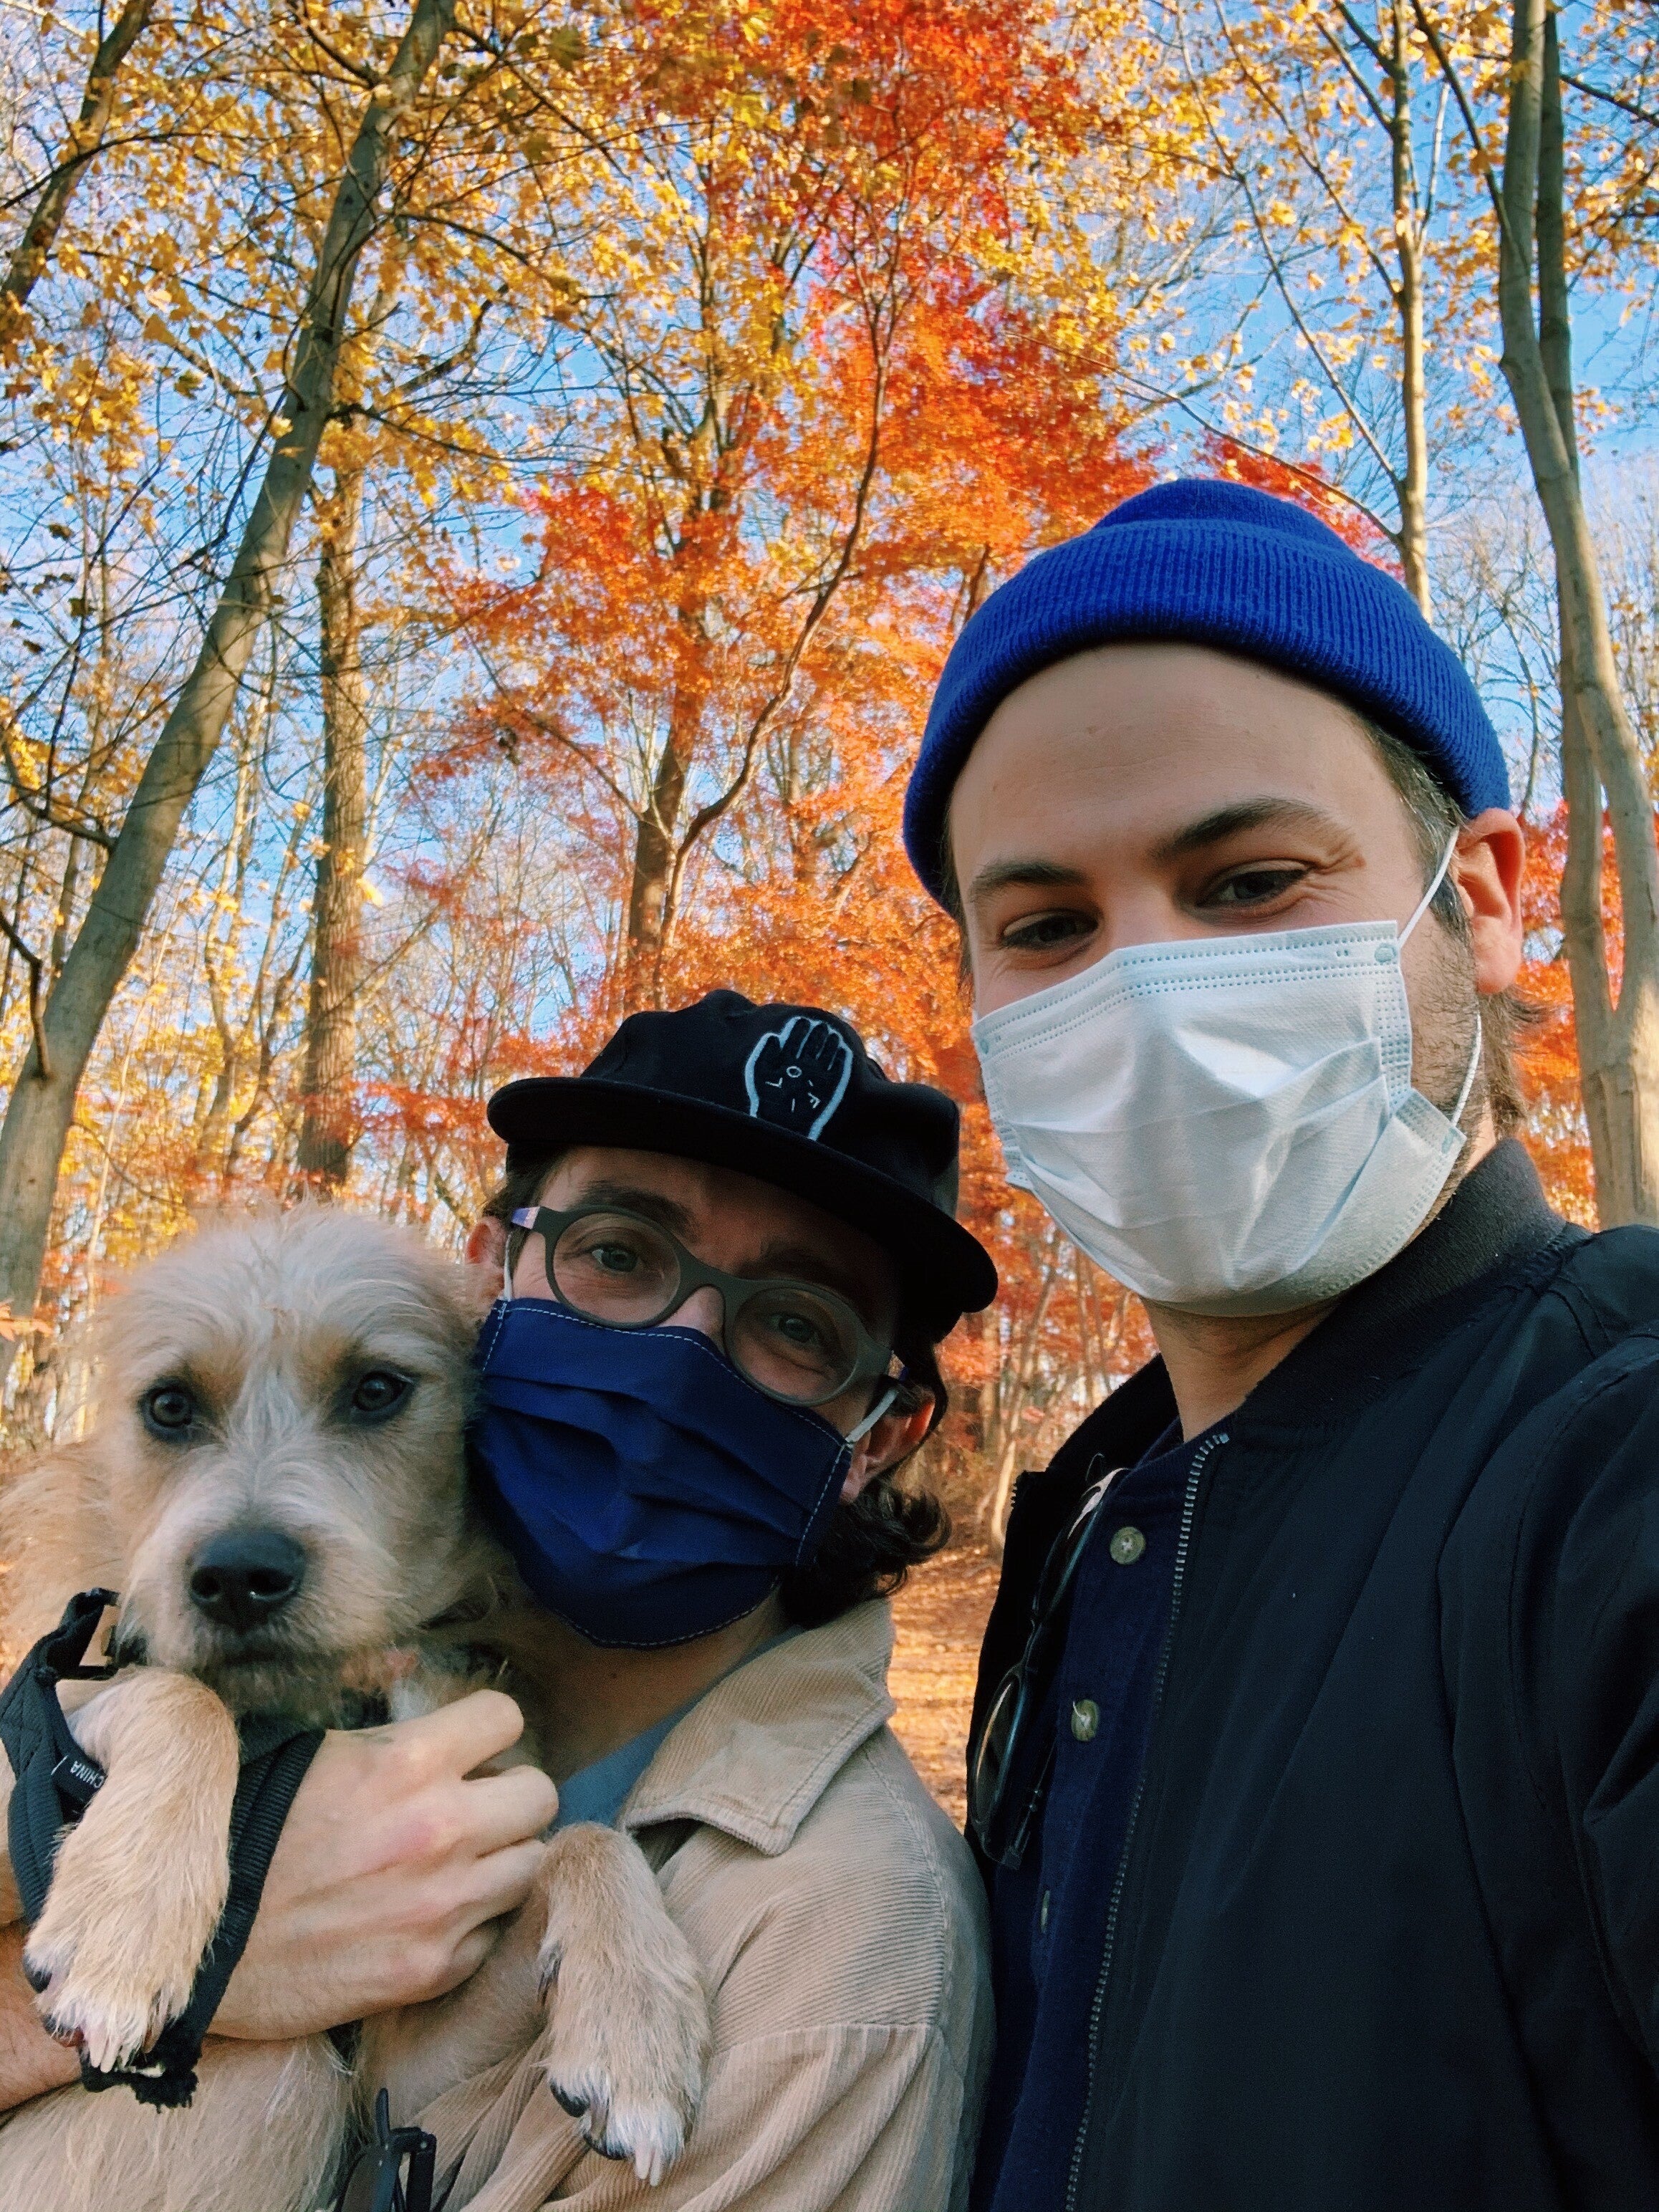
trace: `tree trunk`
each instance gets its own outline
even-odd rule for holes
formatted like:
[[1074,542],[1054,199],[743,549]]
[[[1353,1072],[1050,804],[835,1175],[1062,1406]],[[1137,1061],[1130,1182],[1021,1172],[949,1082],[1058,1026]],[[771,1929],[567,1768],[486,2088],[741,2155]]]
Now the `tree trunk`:
[[678,701],[672,725],[653,778],[647,808],[638,817],[628,911],[624,986],[625,1010],[629,1012],[658,1003],[665,922],[675,849],[675,836],[691,762],[691,735],[682,728]]
[[992,1477],[981,1499],[980,1514],[992,1550],[1000,1558],[1006,1534],[1024,1435],[1022,1420],[1041,1347],[1042,1329],[1058,1277],[1058,1263],[1049,1241],[1040,1293],[1017,1358],[1006,1363],[999,1379],[997,1424],[988,1454],[992,1459]]
[[[32,1046],[0,1125],[0,1298],[15,1315],[32,1315],[37,1298],[59,1169],[80,1080],[106,1015],[135,951],[180,824],[233,709],[246,664],[264,623],[329,414],[357,262],[372,233],[398,120],[421,85],[452,22],[456,0],[419,0],[386,77],[371,96],[338,186],[294,348],[295,365],[264,474],[227,583],[200,649],[143,769],[100,879],[45,1011],[42,1052]],[[9,1366],[10,1347],[0,1344],[0,1379]]]
[[[192,1191],[205,1188],[222,1165],[225,1140],[240,1073],[243,1042],[252,1029],[252,1013],[239,1024],[233,1018],[234,978],[246,919],[246,891],[258,817],[254,794],[264,731],[276,684],[275,655],[264,682],[245,715],[238,750],[232,819],[217,894],[217,909],[203,933],[202,967],[219,1049],[219,1064],[210,1091],[205,1080],[198,1094],[193,1127],[193,1155],[190,1182]],[[272,900],[273,915],[280,904],[281,878]],[[263,981],[263,959],[255,992]]]
[[1390,70],[1392,83],[1391,166],[1394,224],[1399,279],[1396,297],[1401,344],[1401,389],[1406,460],[1404,473],[1396,484],[1400,518],[1398,547],[1406,583],[1426,618],[1432,614],[1427,546],[1428,441],[1426,415],[1422,240],[1413,146],[1412,57],[1407,27],[1407,0],[1394,0]]
[[[646,809],[638,817],[628,906],[623,982],[625,1012],[660,1005],[672,894],[678,852],[678,831],[708,691],[706,617],[708,600],[703,587],[686,576],[676,612],[676,665],[667,735],[653,773]],[[707,549],[699,549],[698,559],[707,559]]]
[[334,494],[321,507],[318,590],[320,629],[320,686],[324,747],[323,813],[313,902],[313,950],[306,1033],[303,1113],[297,1160],[299,1180],[314,1191],[334,1193],[347,1182],[356,1132],[356,1055],[357,1000],[362,980],[362,889],[368,809],[368,714],[362,668],[356,567],[363,493],[363,470],[356,465],[337,471]]
[[0,289],[6,305],[0,335],[9,335],[33,288],[46,268],[68,208],[86,168],[102,145],[113,110],[117,76],[122,63],[149,23],[155,0],[127,0],[117,21],[100,42],[92,64],[80,112],[66,147],[50,175],[15,249]]
[[1575,481],[1579,476],[1572,372],[1571,307],[1565,273],[1565,138],[1557,21],[1553,9],[1545,16],[1544,66],[1538,137],[1538,178],[1536,198],[1539,349],[1555,412]]
[[[1659,861],[1653,809],[1637,734],[1623,703],[1602,584],[1579,483],[1571,421],[1572,394],[1565,247],[1559,54],[1548,0],[1516,0],[1501,202],[1499,297],[1504,370],[1555,556],[1563,708],[1563,769],[1569,807],[1571,896],[1564,882],[1563,919],[1572,981],[1583,1086],[1601,1224],[1659,1223]],[[1604,793],[1620,884],[1624,927],[1623,970],[1616,1004],[1611,989],[1599,895]],[[1537,320],[1532,289],[1534,254],[1538,264]]]

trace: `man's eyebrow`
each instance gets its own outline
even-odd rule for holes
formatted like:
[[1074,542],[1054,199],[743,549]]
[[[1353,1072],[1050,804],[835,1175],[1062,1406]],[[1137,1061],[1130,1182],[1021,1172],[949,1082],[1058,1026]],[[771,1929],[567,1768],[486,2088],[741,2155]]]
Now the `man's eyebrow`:
[[873,1287],[866,1277],[833,1261],[812,1247],[781,1240],[769,1243],[754,1261],[734,1271],[744,1276],[791,1278],[835,1290],[848,1301],[868,1325],[873,1325]]
[[[612,1206],[641,1214],[684,1237],[692,1226],[692,1215],[685,1206],[653,1188],[601,1179],[588,1183],[574,1196],[574,1206]],[[572,1206],[559,1210],[574,1211]]]
[[[732,1271],[744,1277],[796,1279],[839,1291],[873,1328],[875,1290],[866,1276],[832,1260],[813,1246],[776,1239],[764,1247],[756,1259]],[[643,1215],[684,1238],[696,1224],[689,1209],[657,1190],[601,1178],[586,1185],[562,1211],[590,1206],[611,1206]]]
[[975,873],[968,888],[968,900],[974,902],[1010,886],[1037,888],[1075,888],[1084,885],[1086,879],[1082,871],[1035,857],[988,863]]
[[1223,806],[1189,823],[1151,848],[1152,860],[1163,864],[1202,850],[1241,833],[1261,829],[1330,830],[1336,826],[1332,817],[1314,804],[1285,796],[1266,795]]
[[[1332,817],[1314,804],[1287,796],[1265,795],[1221,806],[1180,828],[1152,848],[1151,858],[1159,864],[1176,860],[1249,830],[1267,828],[1330,830],[1336,826]],[[968,901],[975,902],[1010,886],[1041,889],[1085,888],[1088,879],[1084,871],[1036,856],[989,862],[975,874],[968,888]]]

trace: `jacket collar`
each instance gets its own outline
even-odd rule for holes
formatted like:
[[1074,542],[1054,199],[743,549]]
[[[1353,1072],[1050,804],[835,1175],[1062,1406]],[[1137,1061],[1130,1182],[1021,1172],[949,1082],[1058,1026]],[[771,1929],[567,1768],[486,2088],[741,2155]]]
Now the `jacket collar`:
[[[1512,1139],[1502,1142],[1472,1170],[1436,1218],[1389,1264],[1356,1288],[1257,1386],[1227,1424],[1235,1440],[1254,1433],[1280,1443],[1350,1421],[1367,1401],[1440,1343],[1455,1326],[1507,1284],[1553,1269],[1565,1249],[1585,1237],[1550,1210],[1528,1154]],[[1082,1423],[1042,1476],[1021,1477],[1006,1532],[1004,1569],[985,1639],[971,1733],[976,1741],[990,1693],[1018,1653],[1029,1626],[1031,1596],[1042,1564],[1092,1474],[1133,1465],[1176,1419],[1176,1407],[1163,1360],[1158,1358],[1132,1376]]]
[[1241,1409],[1251,1424],[1310,1427],[1348,1416],[1383,1386],[1419,1361],[1490,1296],[1585,1239],[1587,1232],[1565,1222],[1550,1208],[1530,1158],[1517,1139],[1502,1141],[1470,1171],[1441,1212],[1391,1262],[1346,1295],[1312,1333],[1262,1380]]
[[[1551,1211],[1529,1157],[1518,1140],[1504,1139],[1468,1173],[1442,1211],[1395,1259],[1344,1297],[1328,1316],[1256,1386],[1234,1419],[1252,1427],[1310,1429],[1346,1418],[1390,1379],[1412,1364],[1460,1318],[1504,1283],[1535,1267],[1587,1235]],[[1081,1483],[1095,1458],[1110,1466],[1133,1464],[1176,1418],[1176,1405],[1162,1359],[1157,1358],[1113,1393],[1057,1454],[1052,1471]]]
[[894,1638],[890,1607],[880,1599],[859,1605],[831,1623],[793,1635],[757,1656],[717,1683],[672,1731],[629,1797],[618,1823],[629,1834],[659,1824],[688,1821],[714,1827],[769,1856],[782,1852],[848,1759],[884,1726],[896,1708],[885,1685]]

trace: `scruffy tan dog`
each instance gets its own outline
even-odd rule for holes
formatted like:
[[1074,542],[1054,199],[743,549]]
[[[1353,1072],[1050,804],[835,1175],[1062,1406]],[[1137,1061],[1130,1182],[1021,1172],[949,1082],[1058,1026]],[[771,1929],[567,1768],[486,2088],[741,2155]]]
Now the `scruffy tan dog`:
[[[73,1592],[101,1584],[122,1594],[113,1644],[143,1659],[79,1705],[73,1729],[108,1778],[60,1847],[48,1901],[25,1950],[44,2015],[103,2069],[130,2062],[183,2007],[228,1895],[227,1830],[239,1764],[235,1714],[277,1710],[322,1726],[353,1725],[378,1696],[394,1718],[430,1710],[498,1675],[489,1631],[517,1602],[511,1570],[468,1517],[461,1442],[477,1310],[465,1275],[405,1233],[334,1208],[209,1227],[137,1273],[100,1326],[94,1431],[19,1479],[0,1508],[4,1641],[13,1660],[53,1626]],[[707,2006],[690,1953],[637,1847],[615,1831],[586,1824],[554,1835],[536,1893],[490,1966],[454,1996],[364,2039],[349,2071],[326,2036],[287,2045],[210,2044],[189,2109],[152,2112],[124,2090],[56,2092],[0,2124],[0,2208],[14,2212],[313,2212],[329,2185],[356,2110],[391,2070],[402,2108],[525,2046],[526,2020],[538,2025],[549,2085],[568,2103],[584,2105],[595,2143],[657,2179],[680,2149],[706,2063]]]

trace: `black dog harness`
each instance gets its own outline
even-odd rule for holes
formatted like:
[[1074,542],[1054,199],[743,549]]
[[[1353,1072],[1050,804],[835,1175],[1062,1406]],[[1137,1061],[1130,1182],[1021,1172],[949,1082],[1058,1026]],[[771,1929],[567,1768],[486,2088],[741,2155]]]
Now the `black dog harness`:
[[[241,1765],[229,1820],[229,1890],[222,1915],[198,1968],[186,2009],[167,2024],[150,2050],[130,2067],[103,2072],[81,2058],[82,2084],[91,2091],[126,2085],[143,2104],[165,2107],[187,2106],[194,2094],[202,2043],[249,1936],[283,1823],[324,1735],[276,1715],[253,1715],[238,1721]],[[72,1598],[58,1628],[33,1646],[0,1697],[0,1738],[15,1778],[9,1810],[9,1846],[25,1919],[33,1924],[45,1905],[57,1851],[65,1828],[76,1823],[105,1778],[104,1770],[76,1743],[56,1692],[64,1680],[109,1680],[118,1670],[119,1662],[88,1666],[85,1656],[105,1611],[118,1601],[114,1593],[97,1588]]]
[[[354,2183],[361,2173],[369,2193],[357,2200],[370,2212],[434,2212],[435,2137],[416,2126],[393,2130],[390,2125],[388,2091],[383,2087],[378,2092],[374,2114],[374,2136],[347,2169],[336,2199],[334,2212],[343,2212]],[[446,2200],[454,2179],[452,2174],[443,2191]],[[365,2157],[374,2161],[366,2172],[362,2169]]]

